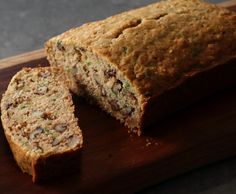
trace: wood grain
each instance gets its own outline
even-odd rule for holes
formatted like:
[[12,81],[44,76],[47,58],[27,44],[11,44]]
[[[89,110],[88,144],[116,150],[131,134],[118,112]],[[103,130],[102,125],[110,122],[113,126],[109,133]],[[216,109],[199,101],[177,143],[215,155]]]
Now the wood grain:
[[[32,193],[36,194],[45,193],[98,193],[131,193],[143,188],[179,174],[222,159],[236,154],[236,100],[236,90],[232,87],[219,93],[209,97],[169,117],[164,121],[159,123],[147,130],[143,137],[139,137],[127,133],[127,129],[118,122],[99,109],[95,107],[88,105],[84,100],[74,96],[74,102],[76,106],[76,114],[79,118],[79,123],[84,135],[84,148],[82,152],[80,164],[80,172],[76,172],[72,175],[58,178],[50,181],[39,184],[33,184],[30,176],[23,174],[15,163],[10,150],[4,136],[2,127],[0,127],[0,193]],[[11,78],[17,71],[23,67],[34,67],[41,63],[42,66],[49,65],[42,50],[9,58],[0,61],[0,95],[4,92]]]

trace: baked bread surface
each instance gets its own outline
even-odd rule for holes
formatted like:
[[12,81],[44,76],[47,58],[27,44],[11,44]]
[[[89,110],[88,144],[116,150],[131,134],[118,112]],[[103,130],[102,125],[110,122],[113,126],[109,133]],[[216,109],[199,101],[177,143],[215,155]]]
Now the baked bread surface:
[[[102,107],[131,128],[141,128],[146,107],[150,100],[154,99],[162,94],[166,91],[177,86],[190,77],[193,77],[199,73],[231,60],[236,57],[236,44],[232,43],[236,41],[236,14],[224,9],[211,4],[206,3],[200,0],[166,0],[159,3],[155,3],[142,8],[125,12],[108,18],[104,20],[88,23],[73,29],[53,38],[46,43],[46,50],[49,62],[53,65],[62,65],[74,68],[75,80],[81,82],[78,67],[79,63],[94,63],[108,64],[121,74],[123,78],[128,84],[132,86],[132,92],[137,100],[140,108],[139,114],[134,112],[136,119],[126,122],[124,118],[120,118],[104,104],[100,103]],[[102,94],[92,94],[93,97]],[[90,85],[85,82],[82,85]],[[117,97],[117,102],[121,99]]]
[[33,183],[41,179],[47,179],[57,175],[64,174],[63,170],[68,170],[72,160],[79,157],[82,146],[83,140],[81,131],[77,123],[77,119],[74,115],[74,109],[71,95],[67,86],[62,80],[64,79],[63,74],[60,69],[52,69],[48,67],[43,68],[39,67],[33,69],[29,68],[25,68],[18,72],[12,79],[1,101],[1,118],[5,134],[15,159],[22,171],[32,175]]

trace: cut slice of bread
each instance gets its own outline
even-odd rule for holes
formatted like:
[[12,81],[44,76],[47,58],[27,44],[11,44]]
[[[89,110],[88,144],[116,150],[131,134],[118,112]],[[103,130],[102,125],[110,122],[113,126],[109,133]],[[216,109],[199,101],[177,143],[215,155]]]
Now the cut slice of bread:
[[56,175],[63,174],[71,168],[70,162],[75,162],[79,157],[83,142],[82,133],[77,123],[77,119],[74,115],[74,108],[71,95],[66,84],[60,80],[65,79],[59,69],[52,69],[47,67],[32,68],[25,68],[18,72],[12,79],[1,101],[2,123],[6,137],[15,159],[22,171],[32,175],[33,183],[41,179],[46,179]]

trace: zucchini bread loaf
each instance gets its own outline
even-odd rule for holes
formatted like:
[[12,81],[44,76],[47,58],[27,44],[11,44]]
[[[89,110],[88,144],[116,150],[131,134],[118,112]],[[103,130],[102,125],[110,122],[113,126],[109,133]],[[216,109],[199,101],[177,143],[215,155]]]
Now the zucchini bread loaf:
[[228,84],[233,80],[226,75],[233,66],[223,66],[229,61],[236,58],[236,14],[200,0],[167,0],[116,15],[100,21],[92,22],[70,30],[49,40],[45,45],[48,60],[52,66],[63,66],[70,76],[73,83],[71,87],[72,91],[90,96],[106,111],[126,125],[133,131],[140,133],[142,128],[151,124],[160,118]]
[[[59,79],[63,79],[62,74],[60,74],[60,70],[52,70],[48,67],[46,68],[37,68],[33,69],[29,68],[25,68],[16,74],[12,79],[7,90],[3,96],[1,102],[2,122],[5,134],[15,159],[22,171],[32,175],[33,183],[40,179],[45,179],[63,173],[71,168],[71,162],[78,158],[77,162],[78,162],[83,140],[81,131],[77,124],[77,120],[74,115],[74,109],[68,87]],[[53,75],[54,72],[60,76]]]

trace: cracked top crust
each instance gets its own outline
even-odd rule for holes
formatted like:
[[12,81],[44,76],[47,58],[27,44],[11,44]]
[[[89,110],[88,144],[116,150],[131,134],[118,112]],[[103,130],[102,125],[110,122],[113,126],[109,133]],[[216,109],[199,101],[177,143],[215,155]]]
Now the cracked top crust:
[[59,41],[63,45],[73,45],[75,49],[81,49],[90,51],[109,63],[117,66],[135,86],[141,93],[149,97],[160,94],[165,90],[172,87],[186,78],[206,69],[210,68],[230,60],[236,56],[236,44],[232,44],[236,39],[236,14],[229,11],[204,2],[199,0],[167,0],[159,3],[152,4],[145,7],[115,15],[104,20],[88,23],[81,26],[82,27],[72,29],[58,36],[53,38],[46,43],[46,47],[49,47],[52,42]]

